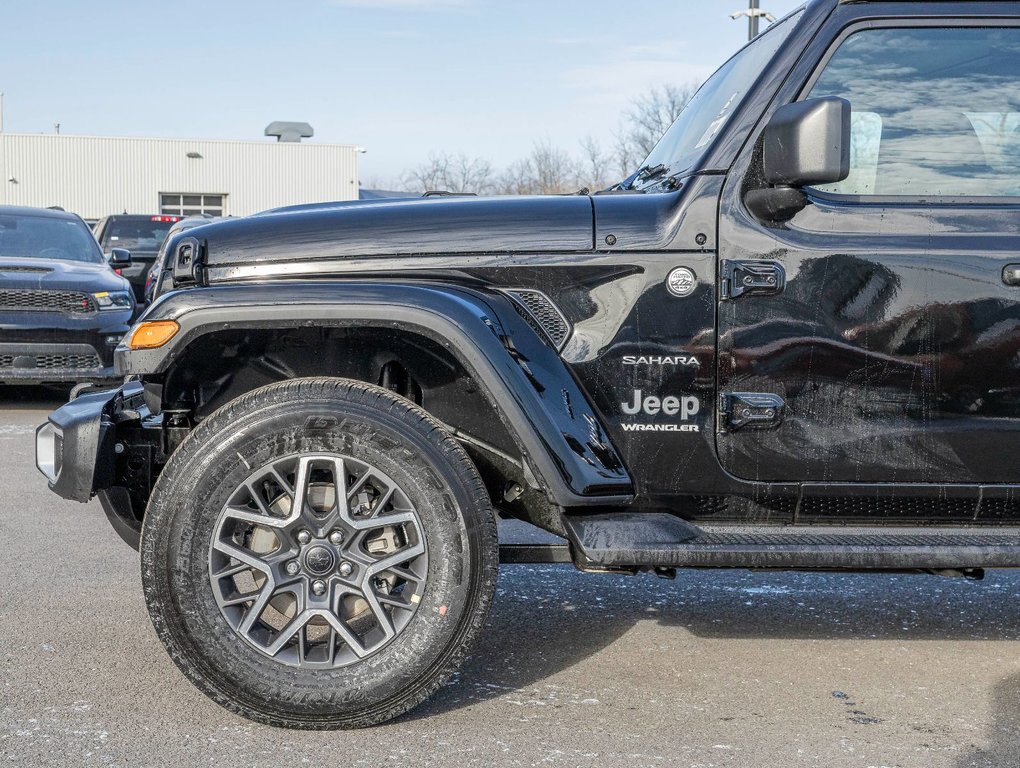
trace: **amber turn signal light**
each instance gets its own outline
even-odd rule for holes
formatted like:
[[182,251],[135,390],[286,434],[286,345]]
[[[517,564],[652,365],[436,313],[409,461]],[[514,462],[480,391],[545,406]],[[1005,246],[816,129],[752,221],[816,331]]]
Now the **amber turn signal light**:
[[180,329],[179,323],[172,320],[163,320],[140,323],[133,331],[126,347],[133,350],[158,348],[162,346],[175,336]]

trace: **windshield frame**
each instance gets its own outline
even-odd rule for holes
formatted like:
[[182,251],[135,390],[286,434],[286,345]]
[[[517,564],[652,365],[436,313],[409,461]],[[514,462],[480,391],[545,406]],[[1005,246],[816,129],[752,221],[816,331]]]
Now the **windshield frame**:
[[[659,185],[665,180],[685,177],[705,170],[705,164],[719,144],[738,123],[738,115],[753,97],[758,96],[760,87],[768,78],[775,62],[782,57],[783,50],[808,20],[807,7],[802,5],[774,23],[764,32],[740,48],[705,81],[641,164],[641,169],[664,165],[667,171],[650,178],[644,183],[637,172],[631,177],[629,188],[640,189]],[[707,94],[709,88],[718,89],[736,64],[743,62],[750,53],[759,50],[767,51],[756,76],[746,82],[746,87],[732,96],[724,104],[723,109],[713,109],[717,103],[699,104],[699,100]],[[684,143],[670,140],[676,132],[687,132],[692,127],[684,120],[703,116],[706,106],[714,116],[692,150],[682,155],[675,155],[680,145]]]

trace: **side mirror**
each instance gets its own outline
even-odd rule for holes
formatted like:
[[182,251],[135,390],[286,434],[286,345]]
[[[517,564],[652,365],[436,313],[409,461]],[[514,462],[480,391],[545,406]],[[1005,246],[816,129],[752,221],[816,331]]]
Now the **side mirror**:
[[110,267],[121,268],[129,266],[132,261],[130,250],[119,248],[115,248],[111,250],[109,261]]
[[807,201],[801,187],[810,185],[832,183],[844,180],[850,173],[851,104],[847,100],[837,97],[823,97],[788,104],[777,109],[764,130],[762,155],[764,179],[771,187],[749,191],[746,200],[748,207],[755,215],[768,220],[785,220],[805,207]]

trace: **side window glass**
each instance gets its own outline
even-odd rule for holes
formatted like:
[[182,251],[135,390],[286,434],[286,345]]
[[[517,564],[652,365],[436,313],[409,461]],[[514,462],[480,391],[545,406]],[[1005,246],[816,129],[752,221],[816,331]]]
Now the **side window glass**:
[[841,96],[852,103],[851,174],[842,182],[816,187],[819,191],[840,195],[873,196],[1020,196],[1020,41],[1020,28],[949,28],[921,27],[872,29],[849,35],[827,64],[808,96]]

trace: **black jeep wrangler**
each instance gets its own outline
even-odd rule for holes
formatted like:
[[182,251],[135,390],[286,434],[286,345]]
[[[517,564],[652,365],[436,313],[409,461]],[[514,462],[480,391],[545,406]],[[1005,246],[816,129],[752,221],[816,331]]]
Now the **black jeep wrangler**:
[[[141,550],[143,591],[157,632],[179,668],[212,699],[256,721],[307,728],[364,726],[391,718],[427,698],[455,671],[486,618],[499,562],[568,562],[587,570],[672,576],[677,568],[841,569],[934,572],[978,577],[984,568],[1020,567],[1020,15],[1015,2],[846,2],[815,0],[752,41],[708,80],[638,171],[605,193],[527,198],[442,197],[315,206],[214,223],[175,236],[158,297],[116,352],[122,388],[82,395],[54,413],[38,433],[38,463],[56,494],[85,502],[96,494],[120,536]],[[564,538],[564,545],[498,547],[496,517],[520,518]]]

